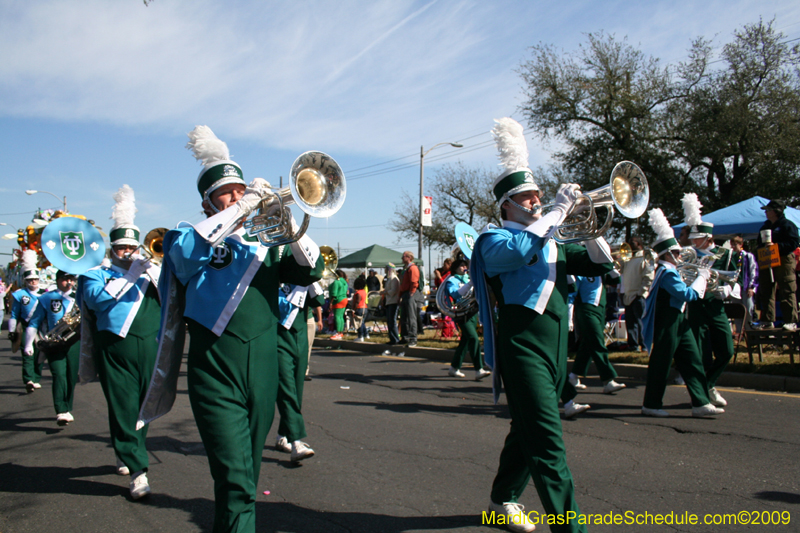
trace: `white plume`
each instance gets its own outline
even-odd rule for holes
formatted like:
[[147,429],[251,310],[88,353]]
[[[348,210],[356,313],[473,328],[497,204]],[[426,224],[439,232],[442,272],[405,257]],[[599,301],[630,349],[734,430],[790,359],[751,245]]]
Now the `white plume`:
[[511,118],[507,117],[495,120],[496,124],[492,131],[498,151],[498,156],[500,160],[500,166],[507,171],[513,171],[528,167],[528,162],[529,154],[524,134],[524,129],[518,122]]
[[185,148],[192,150],[195,158],[205,166],[208,166],[216,162],[230,159],[230,154],[226,143],[217,138],[211,129],[207,126],[203,126],[197,125],[193,131],[187,134],[190,140],[187,144]]
[[695,193],[686,193],[682,199],[684,214],[685,215],[684,222],[690,226],[695,226],[702,223],[701,214],[701,208],[703,207]]
[[112,196],[116,204],[112,209],[112,214],[110,218],[114,220],[114,228],[126,225],[133,225],[136,211],[134,192],[131,187],[125,184]]
[[22,270],[27,271],[36,270],[37,266],[38,259],[37,252],[31,249],[28,249],[23,251],[21,260],[22,264]]
[[659,207],[648,211],[649,219],[649,224],[657,236],[657,240],[661,240],[670,237],[674,237],[674,233],[670,225],[668,220]]

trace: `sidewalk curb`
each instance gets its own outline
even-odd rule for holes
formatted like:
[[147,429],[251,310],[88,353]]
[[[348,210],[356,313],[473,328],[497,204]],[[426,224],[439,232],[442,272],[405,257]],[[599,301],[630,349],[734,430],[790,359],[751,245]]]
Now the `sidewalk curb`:
[[[416,346],[411,348],[403,345],[391,346],[369,342],[346,341],[332,341],[328,339],[315,338],[313,347],[322,348],[328,347],[368,353],[382,354],[388,349],[393,356],[402,353],[407,357],[420,358],[447,363],[451,361],[454,354],[454,350]],[[719,378],[717,384],[721,387],[737,387],[765,391],[800,393],[800,378],[796,377],[730,372],[725,372]],[[619,376],[645,381],[647,373],[647,366],[642,365],[619,363],[613,364]],[[589,375],[597,375],[592,362],[589,369]],[[677,373],[672,369],[671,378],[677,377]]]

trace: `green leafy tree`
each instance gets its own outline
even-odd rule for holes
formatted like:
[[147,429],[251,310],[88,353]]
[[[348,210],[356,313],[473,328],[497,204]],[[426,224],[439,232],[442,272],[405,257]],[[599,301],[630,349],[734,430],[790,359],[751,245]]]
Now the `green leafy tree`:
[[[459,222],[465,222],[479,231],[488,223],[500,224],[500,213],[493,195],[491,191],[496,175],[481,166],[469,166],[460,161],[454,164],[444,165],[438,168],[430,182],[433,200],[432,226],[423,228],[424,245],[436,248],[451,248],[455,242],[454,227]],[[395,215],[389,226],[403,239],[417,239],[419,228],[419,197],[412,197],[404,190],[395,208]],[[544,192],[543,196],[552,197],[555,187],[555,179],[540,168],[533,171],[537,182]]]

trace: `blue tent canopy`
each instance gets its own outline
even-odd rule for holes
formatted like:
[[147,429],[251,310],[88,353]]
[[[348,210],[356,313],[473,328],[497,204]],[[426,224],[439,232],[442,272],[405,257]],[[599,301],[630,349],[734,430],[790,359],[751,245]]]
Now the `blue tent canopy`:
[[[713,232],[714,236],[732,236],[741,233],[744,239],[755,239],[759,230],[766,220],[765,212],[761,207],[767,204],[769,200],[759,196],[754,197],[707,214],[702,215],[703,221],[713,223],[714,227]],[[786,217],[800,227],[800,210],[787,206],[784,212]],[[686,225],[684,223],[673,226],[676,238],[680,234],[681,228]]]

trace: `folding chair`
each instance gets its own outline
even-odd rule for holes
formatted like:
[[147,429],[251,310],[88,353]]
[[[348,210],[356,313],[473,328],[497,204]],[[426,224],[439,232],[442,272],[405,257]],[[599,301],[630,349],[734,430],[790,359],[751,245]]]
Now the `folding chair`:
[[[746,309],[743,304],[730,302],[726,302],[724,305],[724,310],[730,322],[732,336],[735,342],[734,351],[734,358],[733,362],[735,363],[738,354],[738,350],[745,331],[745,323],[747,315]],[[741,328],[736,324],[741,323]]]
[[368,293],[367,300],[368,305],[364,319],[366,324],[370,321],[372,321],[372,325],[368,327],[368,334],[370,330],[378,333],[387,331],[387,326],[382,324],[377,320],[380,318],[385,318],[385,311],[379,306],[382,298],[380,291],[372,291]]

